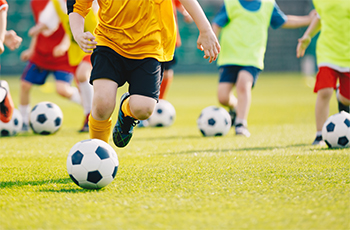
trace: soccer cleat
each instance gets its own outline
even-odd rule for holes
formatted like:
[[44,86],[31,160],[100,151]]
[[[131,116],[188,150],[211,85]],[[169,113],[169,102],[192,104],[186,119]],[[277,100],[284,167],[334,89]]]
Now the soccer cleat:
[[10,93],[8,84],[6,81],[2,80],[0,82],[0,120],[5,123],[9,122],[11,120],[14,109],[14,104]]
[[235,128],[236,135],[241,135],[246,137],[250,137],[251,134],[250,133],[246,127],[242,124],[237,124],[236,123]]
[[122,105],[125,99],[127,99],[130,95],[127,91],[127,93],[123,94],[120,101],[120,104],[117,121],[113,130],[113,140],[116,146],[119,147],[125,147],[129,142],[132,137],[133,133],[133,129],[139,121],[134,118],[129,116],[125,116],[122,110]]
[[90,114],[87,114],[83,124],[83,127],[78,131],[81,133],[85,132],[89,132],[89,127],[88,122],[89,120],[88,119]]
[[338,105],[338,110],[339,112],[344,111],[348,113],[350,113],[350,106],[347,106],[343,104],[338,100],[337,99]]
[[28,132],[29,130],[29,124],[23,123],[22,125],[21,132]]
[[322,138],[322,137],[320,134],[318,137],[317,135],[315,139],[312,144],[313,145],[317,145],[324,146],[326,144]]
[[231,127],[233,127],[235,123],[236,116],[236,112],[235,109],[231,109],[230,107],[229,112],[229,114],[231,118]]

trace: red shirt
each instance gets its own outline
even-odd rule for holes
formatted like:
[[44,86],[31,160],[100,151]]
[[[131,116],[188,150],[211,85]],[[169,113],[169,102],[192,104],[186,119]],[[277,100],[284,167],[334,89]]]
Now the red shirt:
[[[73,73],[75,72],[75,67],[69,65],[67,51],[65,55],[58,57],[53,57],[53,51],[54,47],[58,45],[62,40],[65,34],[62,24],[60,24],[57,30],[49,36],[45,36],[41,34],[38,35],[37,41],[34,50],[34,54],[29,60],[41,68],[48,70],[59,71],[65,71]],[[34,16],[35,21],[37,22],[41,12],[43,11],[49,1],[50,0],[31,0],[31,5]]]

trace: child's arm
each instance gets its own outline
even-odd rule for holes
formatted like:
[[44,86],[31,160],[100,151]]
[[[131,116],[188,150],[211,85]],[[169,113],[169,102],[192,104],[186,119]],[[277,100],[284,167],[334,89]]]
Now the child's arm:
[[313,10],[308,14],[310,15],[302,16],[287,15],[287,20],[282,26],[282,28],[292,29],[302,27],[308,26],[310,24],[314,17],[316,17],[317,14],[315,10]]
[[207,59],[209,58],[209,62],[215,61],[220,51],[220,46],[216,36],[213,31],[210,24],[197,0],[180,0],[180,1],[187,11],[191,16],[196,24],[198,28],[200,33],[197,42],[197,48],[204,51],[204,58]]
[[0,10],[0,54],[3,53],[5,48],[4,47],[4,43],[6,30],[7,20],[7,9],[3,9],[5,10]]
[[218,24],[214,23],[212,23],[212,27],[215,34],[218,39],[221,31],[221,28]]
[[75,40],[83,51],[87,53],[92,53],[92,50],[96,48],[97,42],[95,41],[95,37],[89,32],[84,32],[84,27],[85,19],[79,14],[75,12],[73,12],[69,14],[69,20],[70,26],[73,36]]
[[70,38],[67,33],[66,35],[65,33],[65,35],[62,40],[58,45],[54,47],[53,51],[53,55],[54,57],[58,57],[62,56],[67,52],[69,48],[71,43]]
[[314,36],[320,31],[321,27],[320,19],[316,16],[312,21],[311,23],[305,32],[303,36],[299,39],[298,38],[298,43],[296,52],[297,54],[297,58],[302,57],[304,56],[305,52],[305,51],[310,43],[313,36]]
[[30,45],[28,49],[23,51],[20,56],[20,59],[25,62],[26,61],[28,61],[33,54],[37,39],[37,36],[33,36],[31,39]]

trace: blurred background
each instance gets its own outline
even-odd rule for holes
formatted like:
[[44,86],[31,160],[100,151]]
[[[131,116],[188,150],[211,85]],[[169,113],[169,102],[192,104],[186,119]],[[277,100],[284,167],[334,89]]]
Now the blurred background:
[[[308,49],[305,57],[301,59],[296,59],[296,51],[297,39],[301,37],[306,28],[298,29],[275,29],[269,28],[269,37],[267,47],[265,62],[265,72],[302,72],[306,75],[313,75],[316,69],[315,62],[315,38]],[[22,73],[26,63],[21,62],[19,58],[21,52],[29,47],[30,39],[28,36],[28,29],[34,25],[34,21],[30,6],[30,0],[8,0],[9,5],[8,18],[8,30],[14,29],[24,40],[20,48],[15,51],[6,50],[0,57],[0,63],[1,65],[0,74],[5,75],[17,75]],[[196,48],[196,41],[198,37],[198,30],[194,23],[186,24],[179,13],[179,28],[182,41],[182,46],[176,50],[176,56],[178,61],[174,70],[176,73],[209,72],[217,72],[217,68],[216,64],[209,64],[207,60],[203,59],[203,53]],[[306,15],[313,9],[312,0],[275,0],[280,8],[285,14],[302,15]],[[211,22],[215,15],[220,9],[224,0],[198,0],[207,16]]]

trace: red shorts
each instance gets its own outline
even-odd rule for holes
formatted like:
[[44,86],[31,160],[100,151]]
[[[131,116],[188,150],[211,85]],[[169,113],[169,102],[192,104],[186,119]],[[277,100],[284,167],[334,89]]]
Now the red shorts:
[[340,72],[328,67],[320,67],[318,72],[316,76],[316,81],[314,89],[315,94],[316,93],[321,89],[328,88],[332,88],[336,89],[337,87],[337,82],[339,78],[339,93],[346,98],[350,100],[350,72]]

